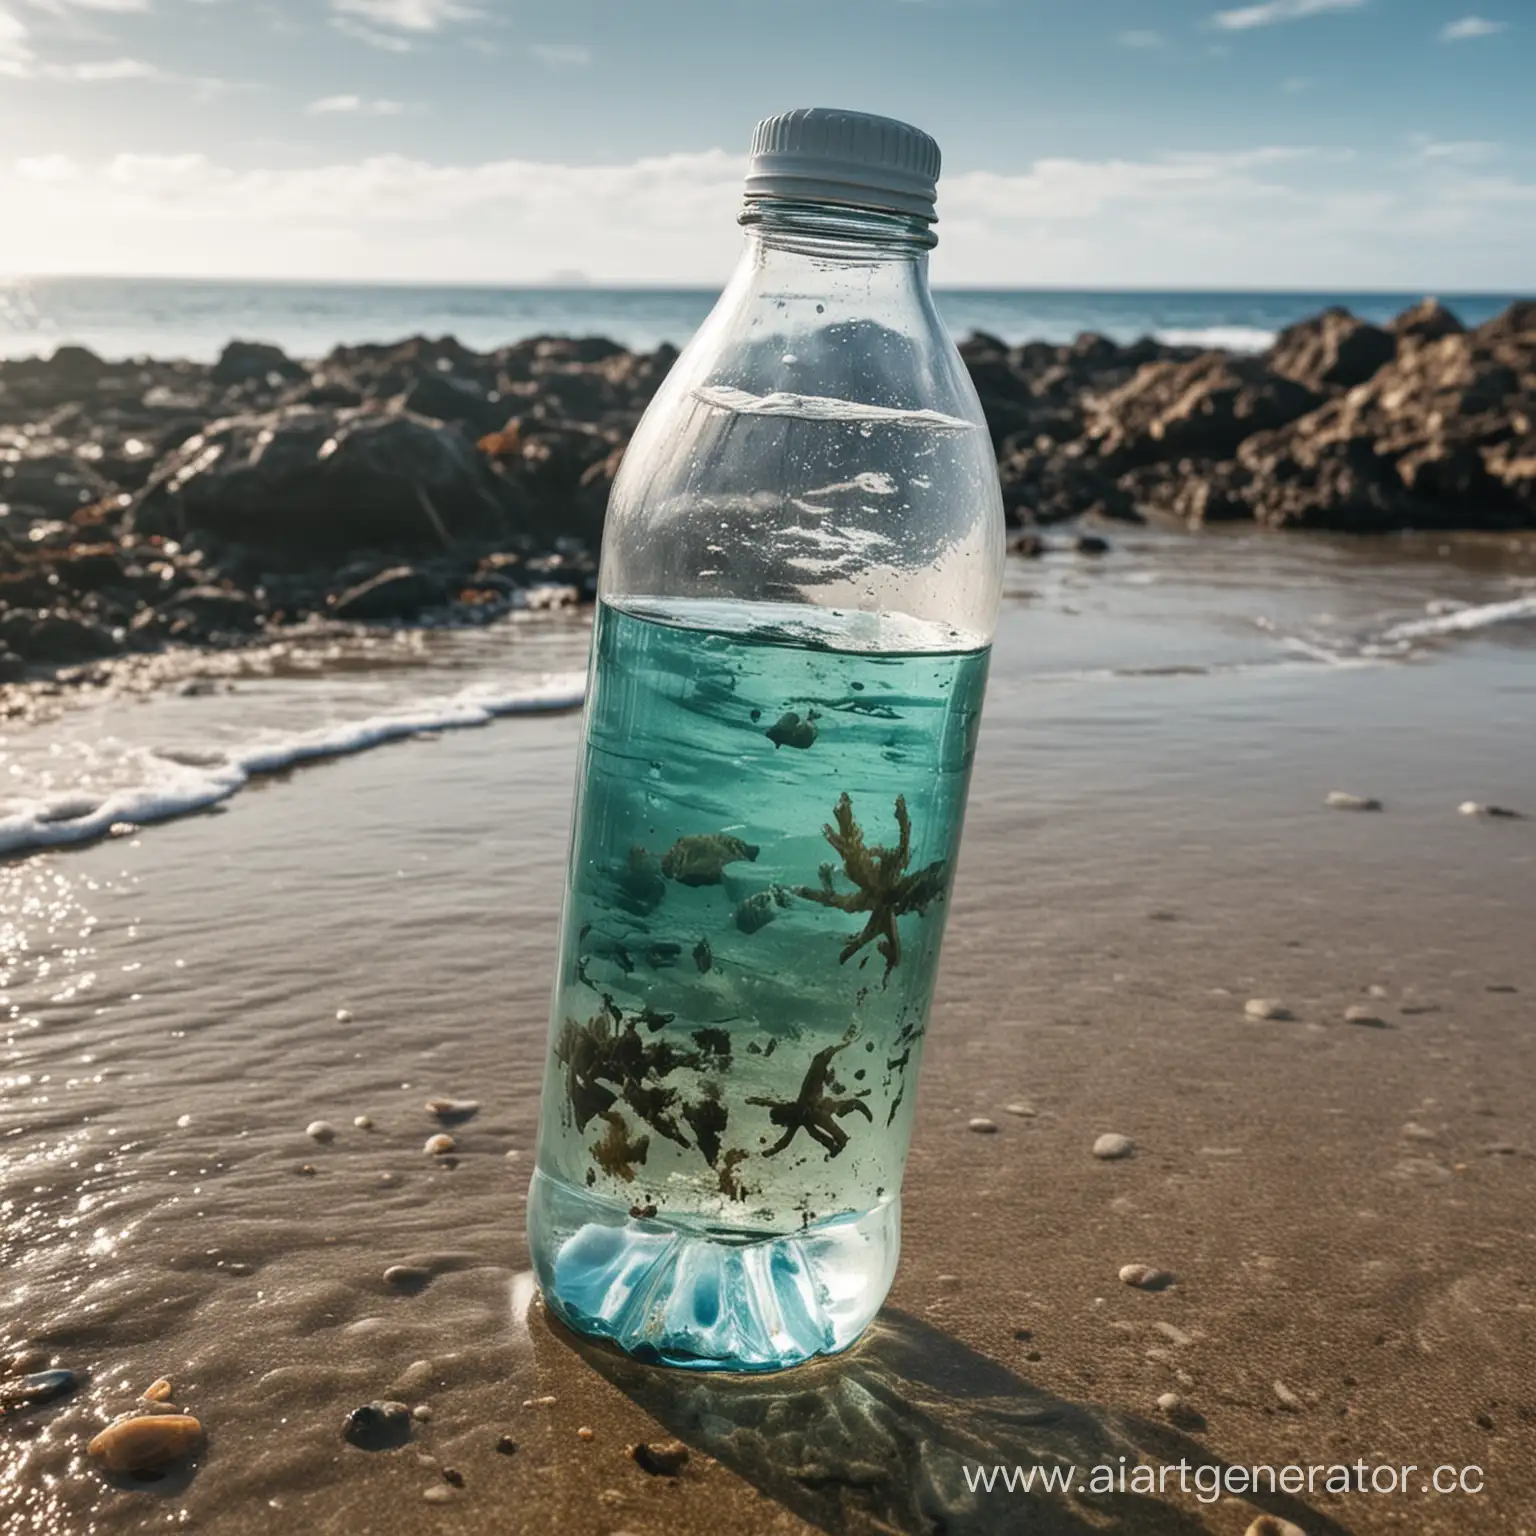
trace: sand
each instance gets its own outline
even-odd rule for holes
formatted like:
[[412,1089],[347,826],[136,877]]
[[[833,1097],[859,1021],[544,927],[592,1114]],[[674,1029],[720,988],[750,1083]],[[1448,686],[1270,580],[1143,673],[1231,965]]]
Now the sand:
[[[99,845],[1,865],[0,1341],[90,1374],[72,1397],[0,1423],[0,1532],[402,1532],[1241,1532],[1265,1509],[1309,1532],[1536,1533],[1536,946],[1536,823],[1459,816],[1464,799],[1536,808],[1536,654],[1516,637],[1463,639],[1407,664],[1031,681],[1056,633],[1016,590],[999,648],[907,1172],[903,1261],[886,1314],[852,1354],[778,1378],[733,1381],[649,1370],[573,1339],[545,1318],[530,1288],[522,1233],[577,719],[540,716],[402,744],[253,785],[224,809]],[[1409,1464],[1481,1467],[1482,1495],[1309,1494],[1204,1502],[1194,1492],[1096,1497],[967,1491],[965,1465],[1120,1462]],[[197,1463],[151,1485],[104,1477],[83,1456],[89,1436],[160,1376],[208,1432]],[[368,1453],[342,1440],[347,1412],[380,1397],[428,1407],[404,1449]],[[438,1094],[477,1099],[448,1159],[423,1154]],[[680,1437],[690,1453],[677,1478],[646,1473],[625,1448]],[[1130,1263],[1167,1270],[1173,1284],[1143,1291],[1118,1278]],[[1327,809],[1332,789],[1381,799],[1379,814]],[[1095,1158],[1093,1142],[1112,1131],[1135,1142],[1128,1158]],[[397,1263],[431,1271],[422,1287],[385,1282]],[[1111,595],[1086,583],[1073,601],[1091,614]],[[1289,1019],[1248,1017],[1254,999],[1280,1002]]]

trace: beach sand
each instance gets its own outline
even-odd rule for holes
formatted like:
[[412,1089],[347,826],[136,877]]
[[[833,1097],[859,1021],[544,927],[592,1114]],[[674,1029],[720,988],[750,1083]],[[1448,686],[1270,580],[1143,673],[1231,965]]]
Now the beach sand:
[[[1253,636],[1228,633],[1212,602],[1221,556],[1203,541],[1206,584],[1184,594],[1182,628],[1158,621],[1159,583],[1014,571],[997,654],[905,1183],[904,1256],[886,1314],[852,1354],[780,1377],[736,1380],[650,1370],[569,1337],[532,1298],[523,1230],[578,719],[567,713],[411,741],[253,785],[224,809],[90,847],[1,864],[0,1343],[90,1374],[72,1397],[0,1423],[0,1532],[401,1532],[1241,1532],[1265,1509],[1309,1532],[1536,1533],[1536,822],[1460,816],[1465,799],[1536,809],[1536,651],[1514,631],[1450,639],[1406,662],[1248,666]],[[1418,1464],[1408,1493],[1202,1499],[1196,1492],[1094,1497],[967,1491],[964,1465],[1121,1462]],[[89,1436],[160,1376],[208,1431],[198,1462],[154,1484],[103,1477],[83,1455]],[[1408,566],[1366,583],[1352,554],[1274,587],[1264,611],[1379,609],[1384,581],[1418,592]],[[428,1407],[405,1449],[370,1453],[343,1442],[347,1412],[380,1397]],[[424,1155],[437,1093],[479,1100],[451,1159]],[[644,1472],[625,1448],[678,1437],[690,1452],[677,1478]],[[1421,1475],[1437,1465],[1481,1467],[1483,1494],[1422,1495]],[[1136,1262],[1168,1270],[1172,1286],[1142,1292],[1117,1277]],[[403,1292],[383,1279],[396,1263],[430,1269],[426,1286]],[[1328,809],[1333,790],[1380,798],[1379,814]],[[1108,1131],[1135,1141],[1122,1161],[1091,1155]],[[1280,1002],[1290,1018],[1248,1017],[1254,999]],[[1132,654],[1137,675],[1100,673]]]

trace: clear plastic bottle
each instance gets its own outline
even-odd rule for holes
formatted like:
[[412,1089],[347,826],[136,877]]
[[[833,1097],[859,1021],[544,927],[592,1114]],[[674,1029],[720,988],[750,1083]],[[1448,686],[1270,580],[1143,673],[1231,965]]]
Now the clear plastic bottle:
[[812,108],[759,124],[745,194],[746,251],[710,318],[681,356],[637,429],[614,488],[605,533],[587,709],[528,1230],[534,1265],[548,1305],[568,1324],[648,1359],[701,1368],[768,1370],[848,1347],[880,1308],[898,1261],[901,1175],[1002,580],[1003,516],[993,453],[976,394],[927,290],[939,149],[924,133],[887,119]]

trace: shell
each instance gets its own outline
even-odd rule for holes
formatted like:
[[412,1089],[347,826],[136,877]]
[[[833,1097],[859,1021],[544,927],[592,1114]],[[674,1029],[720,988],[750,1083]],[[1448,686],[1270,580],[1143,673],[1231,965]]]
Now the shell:
[[110,1425],[90,1441],[87,1453],[113,1472],[145,1472],[163,1467],[199,1449],[204,1438],[202,1424],[193,1416],[163,1414],[124,1419]]

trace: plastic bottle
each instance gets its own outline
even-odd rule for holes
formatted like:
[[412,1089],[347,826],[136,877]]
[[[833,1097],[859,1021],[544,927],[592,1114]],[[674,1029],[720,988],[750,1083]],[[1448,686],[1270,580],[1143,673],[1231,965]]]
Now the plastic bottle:
[[529,1228],[534,1267],[548,1306],[569,1325],[651,1360],[702,1368],[770,1370],[849,1346],[880,1308],[898,1262],[901,1177],[1000,593],[1004,525],[993,452],[975,391],[927,290],[940,152],[927,134],[882,117],[812,108],[759,123],[746,185],[744,255],[708,321],[681,355],[636,431],[614,486],[607,522]]

